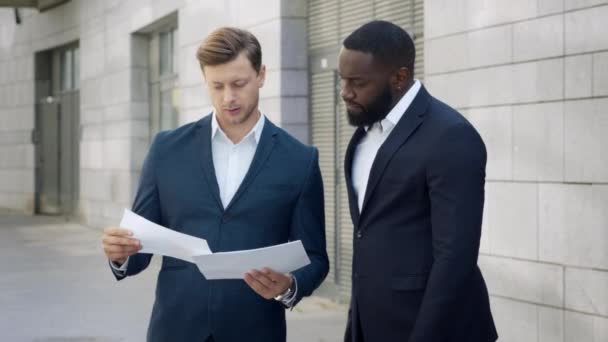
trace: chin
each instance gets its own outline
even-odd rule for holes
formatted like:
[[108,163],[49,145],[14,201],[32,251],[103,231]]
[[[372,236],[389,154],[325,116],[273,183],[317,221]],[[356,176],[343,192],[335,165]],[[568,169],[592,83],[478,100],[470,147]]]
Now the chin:
[[350,125],[358,127],[367,125],[367,121],[368,121],[366,117],[364,117],[364,114],[360,112],[349,112],[351,111],[347,112],[347,119]]

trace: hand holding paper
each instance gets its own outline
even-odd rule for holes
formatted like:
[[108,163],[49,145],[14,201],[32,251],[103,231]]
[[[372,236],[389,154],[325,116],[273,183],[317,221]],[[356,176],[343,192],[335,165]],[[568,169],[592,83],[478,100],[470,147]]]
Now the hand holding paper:
[[192,262],[194,262],[193,255],[212,254],[206,240],[178,232],[161,226],[149,221],[127,209],[125,210],[119,227],[129,229],[134,233],[133,237],[139,240],[143,247],[140,253],[148,253],[168,256]]
[[172,230],[151,222],[129,210],[125,209],[120,227],[133,231],[133,237],[140,240],[143,247],[140,252],[167,256],[195,263],[206,279],[242,279],[247,271],[254,269],[270,268],[280,272],[291,272],[309,264],[310,261],[300,240],[263,248],[230,252],[212,253],[206,240]]

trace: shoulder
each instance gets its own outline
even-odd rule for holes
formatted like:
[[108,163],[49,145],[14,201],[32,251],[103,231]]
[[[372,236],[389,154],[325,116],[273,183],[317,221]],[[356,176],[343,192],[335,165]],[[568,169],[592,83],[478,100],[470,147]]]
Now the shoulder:
[[161,156],[177,150],[182,149],[189,145],[197,136],[197,131],[201,129],[205,126],[205,121],[209,121],[209,116],[206,116],[197,121],[185,124],[179,127],[174,129],[161,131],[154,136],[150,149],[150,154],[156,154],[157,156]]
[[483,144],[481,137],[474,126],[458,111],[435,97],[430,96],[429,104],[427,112],[427,118],[428,122],[435,134],[434,135],[440,142],[448,138],[468,138],[474,140],[478,140],[478,142]]

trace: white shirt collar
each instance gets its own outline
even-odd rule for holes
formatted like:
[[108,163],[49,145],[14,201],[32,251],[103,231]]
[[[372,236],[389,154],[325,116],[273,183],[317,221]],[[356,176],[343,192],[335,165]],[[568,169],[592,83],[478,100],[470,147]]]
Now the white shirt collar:
[[[373,125],[379,124],[381,131],[390,130],[396,125],[407,110],[411,104],[421,88],[421,83],[415,78],[414,83],[411,87],[402,97],[399,101],[392,109],[383,120],[378,123],[376,123]],[[371,126],[366,126],[365,129],[367,132]]]
[[[248,139],[249,137],[253,135],[256,144],[260,142],[262,132],[265,122],[265,116],[262,114],[260,114],[260,117],[255,125],[252,129],[241,141]],[[218,131],[220,132],[227,138],[226,134],[221,128],[217,120],[216,111],[214,110],[212,114],[212,121],[211,125],[212,127],[211,138],[214,139]]]

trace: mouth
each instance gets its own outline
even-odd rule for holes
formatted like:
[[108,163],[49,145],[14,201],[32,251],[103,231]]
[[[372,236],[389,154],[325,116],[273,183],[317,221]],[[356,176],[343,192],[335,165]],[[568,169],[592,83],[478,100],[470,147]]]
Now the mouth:
[[358,104],[353,102],[345,101],[345,106],[346,106],[348,110],[355,111],[359,111],[363,109],[363,107],[362,106]]
[[235,107],[233,108],[225,108],[224,111],[229,114],[231,115],[235,115],[239,113],[241,108],[239,107]]

